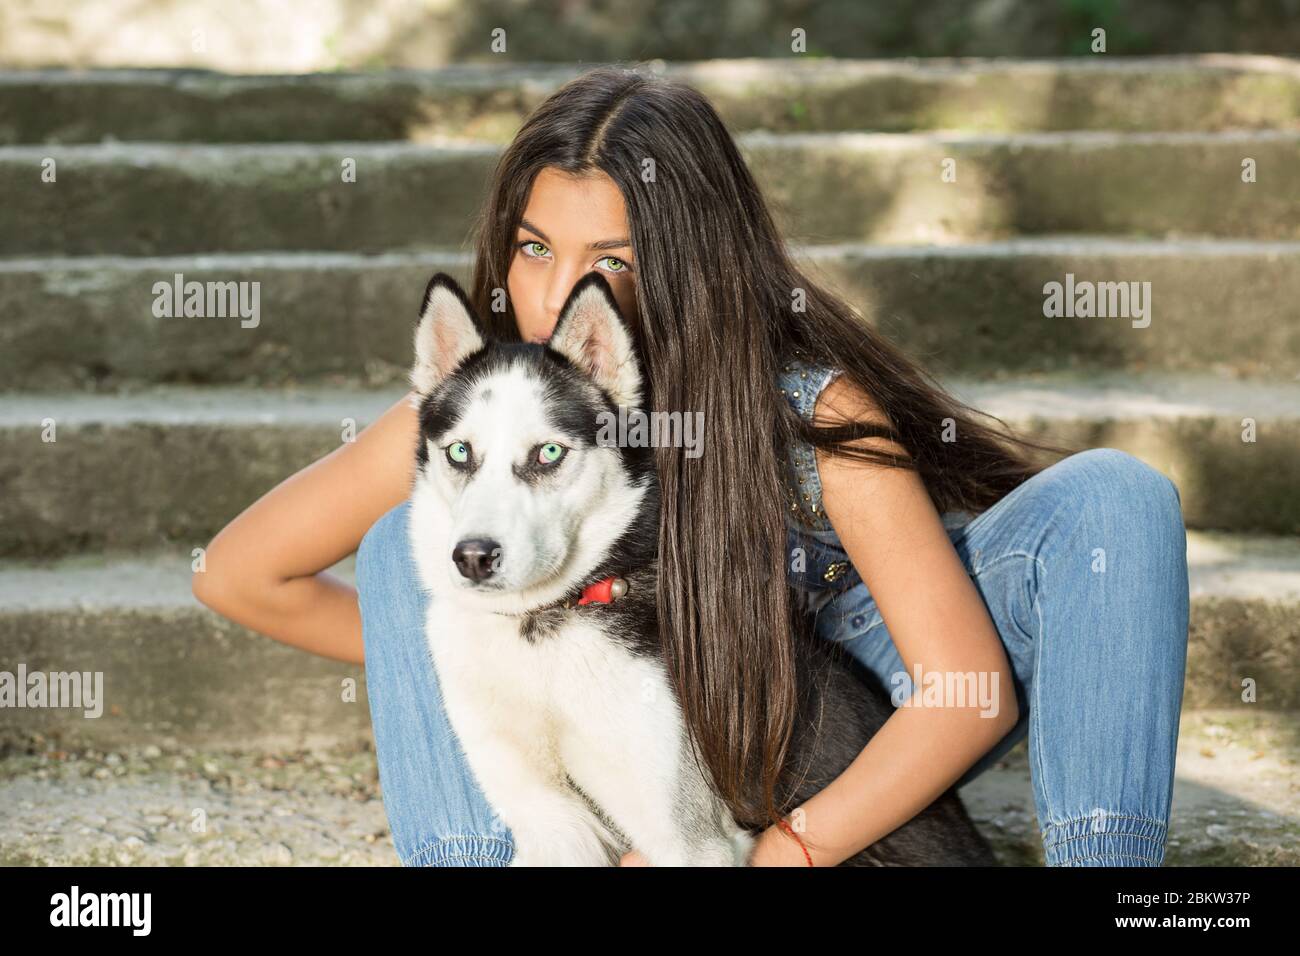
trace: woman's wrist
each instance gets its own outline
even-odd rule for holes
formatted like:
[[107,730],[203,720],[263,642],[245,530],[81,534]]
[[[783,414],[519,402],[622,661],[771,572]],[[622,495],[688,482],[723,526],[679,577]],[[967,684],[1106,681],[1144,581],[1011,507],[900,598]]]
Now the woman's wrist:
[[755,847],[750,856],[748,866],[809,866],[809,855],[814,866],[829,866],[835,864],[831,861],[823,861],[801,836],[797,839],[780,827],[772,826],[762,831],[756,839]]

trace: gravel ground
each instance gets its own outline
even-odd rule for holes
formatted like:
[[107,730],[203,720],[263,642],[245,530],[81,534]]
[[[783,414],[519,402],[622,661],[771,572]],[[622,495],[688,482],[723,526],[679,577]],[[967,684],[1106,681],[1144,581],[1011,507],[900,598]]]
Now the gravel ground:
[[[373,753],[368,750],[279,752],[206,752],[164,744],[127,752],[65,751],[36,735],[8,748],[0,762],[0,865],[380,865],[397,865],[382,805]],[[1238,710],[1185,712],[1182,724],[1167,865],[1300,865],[1300,714]],[[1002,761],[962,791],[967,807],[1007,864],[1042,865],[1024,741]]]
[[208,753],[187,748],[146,747],[134,752],[64,752],[35,737],[22,752],[8,754],[0,765],[0,865],[220,866],[227,865],[397,865],[380,796],[374,754],[366,750],[264,753]]
[[[1165,866],[1300,866],[1300,713],[1238,709],[1185,711],[1181,720],[1170,828],[1165,857]],[[996,848],[1004,864],[1043,866],[1043,851],[1038,835],[1026,741],[1022,741],[1001,762],[960,791],[972,816]]]

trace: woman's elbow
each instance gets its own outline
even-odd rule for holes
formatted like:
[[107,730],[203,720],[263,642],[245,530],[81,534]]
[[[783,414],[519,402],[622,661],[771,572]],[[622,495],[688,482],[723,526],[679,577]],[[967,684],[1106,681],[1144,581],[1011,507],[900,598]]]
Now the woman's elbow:
[[220,613],[228,606],[235,592],[233,579],[229,570],[230,562],[218,557],[215,541],[200,551],[195,561],[191,576],[191,592],[195,599],[207,607]]
[[219,611],[225,603],[228,588],[217,573],[205,568],[200,568],[193,571],[191,577],[191,593],[196,600],[210,609]]

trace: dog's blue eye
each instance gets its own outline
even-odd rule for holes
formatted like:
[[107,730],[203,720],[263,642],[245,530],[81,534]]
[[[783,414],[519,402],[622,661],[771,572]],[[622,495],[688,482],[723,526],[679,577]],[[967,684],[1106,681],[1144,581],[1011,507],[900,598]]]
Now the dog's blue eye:
[[542,464],[553,464],[559,461],[563,457],[565,450],[564,446],[554,443],[547,443],[542,445],[539,451],[538,461]]
[[469,457],[468,447],[462,442],[456,442],[447,447],[447,455],[450,462],[457,464],[463,464],[467,462]]

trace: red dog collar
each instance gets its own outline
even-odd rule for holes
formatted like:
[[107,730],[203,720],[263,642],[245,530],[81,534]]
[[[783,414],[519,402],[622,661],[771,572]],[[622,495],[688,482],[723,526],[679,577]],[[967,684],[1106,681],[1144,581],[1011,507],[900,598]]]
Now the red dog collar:
[[579,598],[568,597],[559,599],[549,604],[534,608],[522,613],[529,615],[560,608],[571,610],[583,605],[599,603],[610,604],[626,595],[630,586],[627,580],[621,577],[611,576],[592,583],[584,587]]
[[625,595],[629,587],[625,579],[612,576],[589,584],[583,591],[576,605],[585,605],[591,603],[603,603],[608,604]]

